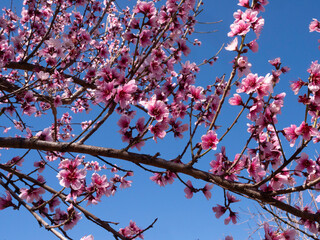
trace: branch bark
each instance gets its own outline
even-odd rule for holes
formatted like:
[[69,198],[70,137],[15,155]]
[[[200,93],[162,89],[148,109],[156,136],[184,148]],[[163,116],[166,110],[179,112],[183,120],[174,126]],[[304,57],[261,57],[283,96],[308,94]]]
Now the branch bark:
[[320,215],[306,212],[298,209],[290,205],[276,199],[267,192],[260,191],[251,184],[237,183],[226,180],[221,176],[214,175],[209,173],[192,167],[188,167],[186,164],[178,163],[149,155],[136,153],[115,149],[96,146],[64,143],[60,143],[37,140],[33,139],[17,138],[0,138],[0,147],[24,149],[34,149],[48,151],[70,152],[88,154],[95,156],[101,156],[123,160],[135,163],[136,164],[143,164],[169,170],[176,173],[183,173],[197,179],[200,179],[206,182],[210,182],[232,192],[239,194],[263,204],[268,204],[285,211],[295,216],[320,223]]

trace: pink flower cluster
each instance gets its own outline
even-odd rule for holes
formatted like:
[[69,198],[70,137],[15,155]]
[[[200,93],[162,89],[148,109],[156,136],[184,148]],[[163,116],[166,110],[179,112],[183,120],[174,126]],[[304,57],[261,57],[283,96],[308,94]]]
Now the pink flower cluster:
[[291,124],[291,126],[283,129],[284,134],[286,138],[290,143],[290,145],[291,147],[295,145],[295,141],[297,140],[299,136],[302,136],[303,140],[307,140],[306,141],[310,140],[310,138],[314,136],[318,136],[319,134],[318,130],[317,130],[303,121],[298,128],[295,124]]
[[236,199],[233,195],[231,195],[228,191],[225,197],[226,197],[226,205],[224,206],[217,204],[217,206],[212,208],[213,212],[215,212],[216,219],[217,218],[219,218],[226,213],[227,209],[229,211],[229,215],[224,221],[225,225],[228,225],[231,220],[233,224],[237,224],[238,214],[237,212],[233,212],[230,207],[230,204],[240,201],[241,200]]
[[247,34],[252,28],[258,38],[264,25],[264,19],[261,17],[257,17],[257,16],[259,12],[255,10],[251,9],[247,9],[244,13],[240,10],[239,10],[233,14],[235,15],[233,15],[235,19],[234,23],[229,26],[231,30],[228,34],[229,37],[239,36],[243,36]]
[[12,206],[13,208],[14,204],[12,202],[12,198],[9,192],[7,190],[6,192],[6,196],[2,195],[0,198],[0,210],[3,210],[4,209]]
[[[132,239],[136,239],[137,236],[138,237],[141,239],[144,239],[144,237],[142,233],[141,234],[142,230],[136,225],[136,223],[132,221],[130,221],[129,226],[125,227],[126,228],[121,228],[119,231],[119,233],[128,238]],[[136,237],[135,238],[131,238],[134,237]]]
[[208,134],[203,135],[201,138],[202,141],[201,144],[202,149],[207,150],[205,149],[210,149],[216,150],[217,146],[217,145],[219,141],[217,137],[217,134],[212,130],[210,130],[206,133]]
[[80,215],[82,214],[76,211],[75,211],[74,207],[72,204],[68,207],[67,212],[60,210],[60,208],[58,208],[56,209],[54,217],[53,217],[55,224],[59,224],[63,223],[63,229],[66,231],[72,229],[78,222],[82,217]]
[[211,195],[211,190],[213,187],[213,185],[208,183],[203,188],[199,189],[194,188],[190,180],[188,180],[186,184],[187,185],[184,191],[186,195],[184,196],[188,199],[191,199],[193,197],[193,193],[199,192],[201,190],[208,201],[211,198],[212,194]]
[[62,161],[59,165],[59,169],[63,169],[56,175],[60,182],[60,185],[67,188],[71,188],[73,190],[77,190],[81,189],[84,184],[87,172],[84,168],[80,169],[77,168],[82,164],[82,159],[77,156],[75,159],[66,159]]
[[210,163],[211,169],[208,171],[215,175],[224,175],[224,178],[228,180],[233,181],[238,180],[237,176],[245,166],[246,162],[246,156],[241,156],[237,153],[233,162],[229,161],[228,157],[226,155],[226,151],[224,145],[221,149],[221,152],[215,154],[216,158],[216,160],[212,160]]
[[174,174],[174,173],[170,171],[166,171],[165,173],[155,173],[154,176],[150,177],[150,179],[160,186],[165,186],[167,184],[172,184],[174,182],[174,178],[178,177]]
[[272,80],[272,76],[268,75],[265,77],[260,77],[256,74],[249,73],[242,81],[238,89],[237,90],[238,94],[244,92],[248,94],[257,93],[259,98],[264,98],[262,97],[266,96],[273,91]]

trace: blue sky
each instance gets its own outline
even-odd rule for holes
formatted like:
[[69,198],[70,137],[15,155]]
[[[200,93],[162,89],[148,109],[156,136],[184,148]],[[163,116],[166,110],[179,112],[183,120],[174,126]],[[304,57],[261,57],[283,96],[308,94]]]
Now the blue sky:
[[[132,218],[141,228],[146,227],[157,217],[158,221],[152,229],[145,233],[145,239],[162,240],[174,240],[178,239],[193,240],[221,239],[228,234],[233,235],[235,240],[246,239],[250,231],[250,227],[247,222],[250,217],[247,210],[249,206],[252,212],[259,207],[252,202],[242,198],[242,202],[234,204],[234,211],[241,213],[238,224],[225,226],[223,222],[224,216],[220,219],[216,219],[211,209],[214,205],[223,203],[222,191],[216,185],[212,190],[212,199],[208,202],[201,193],[197,194],[190,200],[186,199],[183,192],[184,186],[177,182],[164,188],[158,186],[149,180],[150,174],[138,169],[132,178],[134,182],[131,188],[120,191],[113,197],[103,199],[105,203],[88,208],[105,220],[119,222],[121,227],[126,226]],[[275,91],[279,92],[286,91],[287,95],[279,126],[287,126],[290,120],[296,124],[301,122],[303,115],[295,114],[303,111],[296,103],[296,97],[289,88],[290,82],[299,78],[307,78],[307,69],[313,61],[319,59],[318,41],[319,34],[309,32],[308,26],[312,18],[319,18],[320,1],[316,0],[302,1],[284,0],[280,1],[271,1],[266,7],[266,11],[260,15],[265,19],[265,26],[258,41],[259,52],[247,55],[252,65],[251,71],[260,75],[266,75],[272,68],[268,61],[280,56],[284,66],[290,67],[291,71],[282,77],[280,82]],[[202,40],[202,46],[188,56],[189,60],[200,62],[202,58],[208,58],[215,54],[223,43],[227,43],[232,40],[226,36],[233,21],[233,12],[240,8],[235,0],[206,0],[203,13],[199,16],[198,20],[203,22],[222,21],[221,23],[210,25],[198,25],[198,31],[205,31],[218,30],[214,33],[204,34],[196,34],[192,37]],[[12,211],[7,209],[0,212],[0,240],[27,239],[54,239],[53,235],[42,228],[40,229],[35,219],[25,211]],[[228,76],[231,70],[234,53],[222,51],[217,62],[212,66],[204,66],[198,76],[198,84],[206,85],[225,72]],[[69,234],[76,239],[92,233],[96,240],[105,239],[113,239],[110,235],[84,219]],[[176,146],[184,142],[170,138],[157,145],[151,143],[145,151],[150,154],[160,151],[163,158],[171,158],[176,152]],[[246,128],[243,124],[232,137],[226,138],[223,143],[230,152],[230,154],[238,152],[242,145],[238,147],[236,139],[246,132]],[[106,142],[114,147],[121,146],[120,135],[115,135],[119,140],[115,139],[112,134],[101,133],[96,136],[102,142]],[[198,165],[203,169],[209,169],[209,162],[215,157],[211,154]],[[1,8],[10,6],[10,1],[2,0],[0,4]],[[12,3],[18,10],[21,6],[22,0],[16,0]],[[134,166],[118,161],[116,161],[118,165],[122,165],[134,170]],[[217,122],[229,121],[227,112]],[[10,156],[2,154],[2,160]],[[195,183],[201,188],[205,184]],[[123,6],[125,1],[119,1]],[[4,192],[0,188],[0,193]],[[259,239],[257,235],[255,239]]]

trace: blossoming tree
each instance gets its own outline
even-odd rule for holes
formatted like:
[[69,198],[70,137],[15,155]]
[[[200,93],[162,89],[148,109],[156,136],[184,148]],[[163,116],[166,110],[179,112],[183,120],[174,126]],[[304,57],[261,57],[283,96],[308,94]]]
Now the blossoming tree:
[[[6,7],[0,19],[0,116],[3,135],[0,139],[1,154],[0,163],[0,182],[2,194],[0,198],[0,210],[10,208],[17,210],[24,208],[45,228],[61,239],[70,239],[67,230],[73,228],[83,216],[107,231],[116,239],[128,239],[143,238],[143,233],[153,227],[155,222],[144,228],[139,227],[133,220],[128,226],[119,227],[88,211],[86,205],[97,204],[116,194],[119,188],[129,188],[134,182],[134,172],[121,166],[121,161],[129,162],[150,173],[150,179],[161,186],[178,182],[183,186],[186,198],[192,198],[194,194],[201,193],[209,200],[213,186],[224,189],[224,201],[212,207],[213,213],[217,218],[224,216],[224,224],[237,223],[238,214],[232,204],[245,197],[257,202],[268,212],[280,211],[289,217],[288,221],[274,214],[275,220],[284,222],[287,227],[276,229],[264,224],[265,239],[295,239],[299,232],[317,240],[320,233],[320,215],[316,208],[306,204],[295,205],[290,202],[293,194],[307,194],[315,197],[314,203],[320,200],[316,192],[320,186],[320,158],[310,158],[306,152],[306,148],[320,141],[319,123],[320,97],[320,64],[315,60],[308,69],[309,78],[292,82],[291,87],[295,94],[299,94],[299,103],[305,106],[304,120],[297,125],[292,124],[280,129],[277,117],[281,112],[286,93],[274,90],[282,75],[289,71],[288,67],[282,66],[280,57],[269,61],[275,70],[264,76],[251,72],[251,64],[247,55],[248,51],[257,52],[259,38],[264,24],[263,13],[268,0],[240,0],[238,4],[241,8],[234,15],[234,21],[230,26],[230,44],[219,50],[234,52],[234,58],[229,73],[218,78],[207,86],[201,86],[195,79],[201,65],[211,64],[217,60],[217,54],[199,64],[185,60],[190,52],[190,44],[199,45],[201,41],[192,39],[197,17],[201,10],[202,0],[137,1],[132,8],[120,9],[115,0],[24,0],[21,15]],[[241,143],[243,149],[233,156],[227,153],[228,142],[224,141],[226,135],[233,135],[233,128],[246,118],[247,139]],[[187,140],[176,145],[176,154],[165,160],[155,149],[152,155],[147,147],[150,142],[166,141],[171,136]],[[109,131],[124,142],[121,149],[114,149],[94,139],[100,131]],[[229,105],[237,112],[231,122],[223,122],[223,108]],[[309,27],[310,31],[320,32],[320,22],[314,18]],[[117,121],[118,133],[111,128],[110,121]],[[207,162],[207,168],[201,169],[199,163]],[[55,173],[56,178],[49,177],[49,172]],[[52,188],[54,181],[58,181],[58,187]],[[93,239],[92,234],[81,239]]]

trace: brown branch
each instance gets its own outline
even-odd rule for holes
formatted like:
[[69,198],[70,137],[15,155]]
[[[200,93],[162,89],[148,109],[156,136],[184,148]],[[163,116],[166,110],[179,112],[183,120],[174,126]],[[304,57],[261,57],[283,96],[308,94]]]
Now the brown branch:
[[[130,162],[143,164],[169,170],[173,172],[183,173],[196,179],[200,179],[217,185],[225,189],[242,195],[248,198],[274,206],[295,216],[313,221],[320,222],[320,215],[309,213],[298,209],[274,198],[267,193],[258,190],[251,184],[246,184],[228,181],[221,176],[217,176],[201,170],[192,167],[188,167],[184,164],[172,162],[155,156],[124,151],[108,148],[85,145],[50,142],[38,140],[33,140],[22,138],[0,138],[0,147],[27,149],[35,149],[49,151],[71,152],[103,156],[113,158],[125,160]],[[0,168],[10,172],[14,172],[18,176],[21,174],[4,165],[0,165]],[[51,188],[52,194],[57,192]],[[81,210],[87,212],[83,207]],[[80,206],[76,207],[79,209]],[[101,221],[100,219],[96,221]]]
[[[41,71],[49,73],[53,73],[54,69],[28,63],[18,62],[10,62],[4,67],[7,68],[14,69],[25,70],[35,72]],[[87,88],[95,89],[97,87],[93,84],[91,84],[79,78],[68,74],[62,73],[65,78],[72,78],[74,83],[75,83]]]

